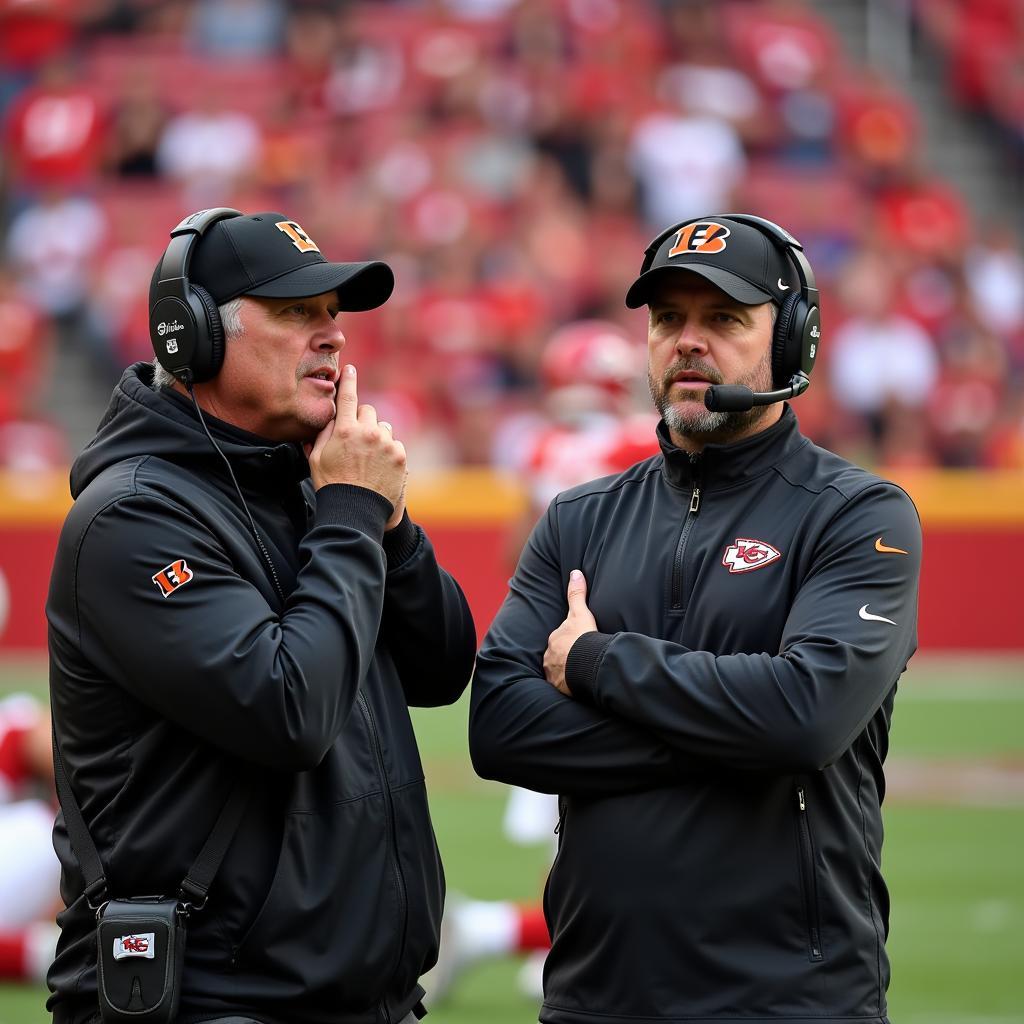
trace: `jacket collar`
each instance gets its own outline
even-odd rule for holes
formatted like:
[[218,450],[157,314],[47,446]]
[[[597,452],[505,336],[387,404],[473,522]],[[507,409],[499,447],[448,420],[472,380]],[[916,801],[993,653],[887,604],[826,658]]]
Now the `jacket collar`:
[[[212,435],[222,446],[226,441],[230,446],[231,462],[237,474],[248,476],[252,474],[271,474],[285,482],[300,481],[309,476],[308,461],[298,443],[272,441],[237,427],[206,412],[203,417]],[[198,424],[198,418],[191,399],[172,389],[164,388],[159,393],[163,398],[173,403]],[[210,453],[216,457],[211,445]]]
[[706,488],[722,488],[758,476],[785,459],[808,441],[799,432],[797,418],[787,402],[779,420],[769,428],[733,444],[708,444],[700,454],[693,455],[680,449],[672,442],[664,419],[657,426],[657,435],[664,458],[663,474],[671,485],[688,489],[696,485]]

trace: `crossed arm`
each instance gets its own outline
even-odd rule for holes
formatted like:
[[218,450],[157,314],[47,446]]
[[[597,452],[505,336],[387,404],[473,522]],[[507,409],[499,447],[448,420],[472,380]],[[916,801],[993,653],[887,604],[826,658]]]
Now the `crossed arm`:
[[[793,602],[776,653],[726,654],[698,651],[640,632],[601,633],[586,605],[586,584],[582,577],[570,577],[564,604],[551,511],[532,535],[507,599],[480,652],[473,697],[471,750],[479,772],[532,788],[571,793],[576,786],[603,793],[668,783],[682,771],[722,770],[786,772],[820,769],[838,759],[877,711],[915,649],[917,584],[920,562],[920,526],[911,502],[896,487],[871,490],[845,506],[818,538],[814,562]],[[900,559],[870,559],[863,557],[879,527],[908,538],[909,555]],[[864,620],[855,613],[858,604],[901,608],[899,624]],[[621,742],[611,772],[604,772],[606,754],[594,737]]]

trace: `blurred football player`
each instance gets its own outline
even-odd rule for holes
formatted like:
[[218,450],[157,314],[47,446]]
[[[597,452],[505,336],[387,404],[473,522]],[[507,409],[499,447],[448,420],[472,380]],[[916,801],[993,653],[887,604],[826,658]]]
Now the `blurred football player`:
[[[519,474],[528,488],[529,502],[524,516],[512,525],[506,538],[506,555],[511,571],[534,523],[556,494],[580,483],[623,470],[656,453],[656,414],[635,411],[636,383],[644,365],[645,353],[616,323],[589,318],[567,324],[554,332],[541,355],[542,412],[524,429],[521,421],[500,434],[496,461]],[[513,955],[526,955],[518,980],[523,994],[541,999],[543,962],[551,942],[540,903],[521,905],[511,901],[470,900],[450,893],[443,924],[440,960],[430,977],[428,1006],[442,1000],[465,969],[484,960]],[[556,849],[557,797],[511,786],[502,828],[509,841],[523,846],[549,843],[552,858]]]
[[521,521],[509,532],[506,549],[511,570],[531,528],[556,494],[577,484],[626,469],[634,463],[655,454],[657,447],[651,436],[658,419],[654,413],[637,411],[637,382],[646,354],[621,327],[609,321],[589,319],[569,323],[554,332],[541,356],[542,415],[517,438],[500,433],[499,442],[504,450],[495,457],[525,480],[529,494],[529,506]]
[[42,983],[55,951],[58,929],[54,921],[58,902],[60,870],[51,839],[55,813],[50,716],[31,695],[17,694],[0,701],[0,979]]

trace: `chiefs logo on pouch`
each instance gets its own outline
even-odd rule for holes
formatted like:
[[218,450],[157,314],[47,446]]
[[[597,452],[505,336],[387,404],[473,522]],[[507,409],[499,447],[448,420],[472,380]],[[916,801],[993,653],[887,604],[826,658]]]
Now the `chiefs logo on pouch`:
[[760,568],[780,558],[782,553],[770,544],[755,539],[737,538],[734,543],[727,548],[723,556],[722,564],[727,567],[730,573],[741,573]]
[[716,222],[700,222],[684,226],[677,234],[675,243],[667,254],[669,258],[689,252],[708,254],[716,254],[725,250],[727,246],[726,240],[732,232],[729,228]]
[[113,959],[118,960],[129,958],[138,958],[155,959],[155,932],[132,934],[113,938]]
[[179,588],[193,579],[194,575],[184,559],[178,559],[169,564],[151,577],[152,581],[156,584],[165,598]]

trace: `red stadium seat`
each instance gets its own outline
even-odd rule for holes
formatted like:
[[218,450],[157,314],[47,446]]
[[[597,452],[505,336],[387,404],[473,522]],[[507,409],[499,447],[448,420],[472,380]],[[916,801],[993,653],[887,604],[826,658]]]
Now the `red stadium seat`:
[[133,38],[105,42],[90,52],[87,59],[85,77],[96,91],[113,103],[123,94],[128,83],[142,79],[154,82],[158,96],[177,110],[193,108],[207,97],[215,97],[225,106],[262,119],[272,107],[289,77],[287,66],[275,60],[235,60],[213,61],[189,52],[178,43],[158,37],[141,40]]
[[864,204],[861,195],[851,179],[832,168],[795,169],[788,165],[769,162],[761,162],[753,164],[742,187],[743,205],[759,214],[784,225],[797,236],[822,232],[850,237],[855,234]]

